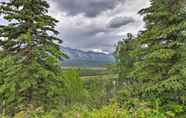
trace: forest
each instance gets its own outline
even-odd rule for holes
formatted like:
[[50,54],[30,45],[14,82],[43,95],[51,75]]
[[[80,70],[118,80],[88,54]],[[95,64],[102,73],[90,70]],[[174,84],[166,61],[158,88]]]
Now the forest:
[[60,49],[60,45],[63,45],[62,40],[58,36],[59,32],[55,29],[58,22],[54,17],[48,15],[48,10],[51,4],[46,0],[11,0],[4,2],[0,0],[0,16],[9,23],[5,24],[0,22],[0,118],[186,118],[186,0],[151,0],[151,5],[141,10],[137,13],[144,17],[145,28],[136,35],[129,33],[117,44],[114,54],[116,60],[115,64],[105,65],[104,68],[68,68],[64,67],[61,58],[69,58],[67,54]]

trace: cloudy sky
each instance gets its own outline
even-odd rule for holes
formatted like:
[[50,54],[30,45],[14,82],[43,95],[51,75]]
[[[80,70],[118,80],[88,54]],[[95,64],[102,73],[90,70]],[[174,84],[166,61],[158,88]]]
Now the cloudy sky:
[[122,39],[126,33],[130,32],[135,34],[144,27],[144,24],[141,17],[136,13],[141,9],[149,6],[149,0],[50,0],[50,4],[51,6],[50,10],[50,14],[56,18],[60,21],[57,28],[60,32],[60,36],[64,42],[63,41],[63,46],[67,46],[69,47],[76,48],[84,50],[100,50],[112,52],[114,50],[114,46],[118,41]]
[[[63,46],[85,50],[91,50],[112,52],[114,49],[114,45],[125,36],[126,33],[131,33],[135,34],[144,27],[144,22],[142,21],[142,17],[136,13],[141,9],[149,6],[149,0],[48,0],[50,4],[49,14],[56,18],[59,22],[57,28],[60,33],[59,37],[60,36],[63,41]],[[0,18],[0,23],[4,22]]]

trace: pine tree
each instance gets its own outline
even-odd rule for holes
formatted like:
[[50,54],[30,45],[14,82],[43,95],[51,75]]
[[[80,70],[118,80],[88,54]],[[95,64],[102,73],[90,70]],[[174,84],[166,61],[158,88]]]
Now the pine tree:
[[126,76],[126,74],[128,70],[131,66],[132,62],[131,63],[132,58],[131,60],[129,53],[132,49],[132,44],[131,46],[132,38],[131,34],[128,34],[126,39],[123,39],[123,41],[120,41],[117,46],[115,53],[115,56],[117,60],[117,62],[119,69],[119,74],[120,78],[125,78]]
[[41,106],[45,108],[50,108],[50,106],[55,106],[55,103],[58,103],[60,99],[60,92],[62,85],[60,74],[61,74],[61,69],[60,58],[66,55],[61,52],[60,47],[61,40],[55,36],[59,33],[54,29],[58,21],[51,17],[52,16],[47,15],[48,11],[49,5],[46,0],[11,0],[6,2],[1,2],[0,7],[0,13],[9,23],[0,25],[0,45],[1,49],[0,68],[0,101],[2,101],[0,104],[0,112],[4,111],[9,112],[16,112],[15,110],[21,105],[25,106],[31,104],[37,106]]
[[117,63],[119,76],[119,81],[117,82],[122,83],[122,81],[127,81],[125,80],[129,79],[128,74],[128,72],[129,74],[132,68],[134,59],[131,57],[130,53],[133,49],[134,48],[133,45],[134,40],[133,40],[134,38],[132,34],[128,33],[126,38],[123,39],[123,41],[118,42],[117,49],[116,47],[115,55]]
[[147,8],[140,11],[140,14],[145,15],[146,29],[142,34],[137,37],[137,45],[136,50],[132,52],[133,56],[138,59],[134,64],[135,68],[131,74],[134,78],[143,83],[143,87],[141,89],[141,95],[146,95],[144,96],[153,99],[160,98],[162,101],[164,103],[170,100],[179,103],[184,103],[186,99],[182,99],[186,94],[186,81],[185,83],[186,78],[185,74],[186,67],[184,47],[185,47],[186,41],[185,42],[186,37],[185,33],[186,27],[186,21],[185,0],[151,0],[151,7]]
[[124,102],[126,105],[127,100],[131,98],[136,97],[139,95],[141,87],[142,87],[143,83],[139,81],[135,78],[133,77],[133,73],[131,73],[135,70],[135,66],[134,63],[139,60],[137,56],[135,57],[131,54],[135,52],[136,46],[137,45],[136,42],[137,42],[136,37],[135,38],[132,34],[128,33],[126,38],[123,39],[123,41],[120,41],[117,46],[115,53],[116,60],[117,64],[119,77],[118,80],[117,84],[119,92],[118,93],[118,98],[120,102]]

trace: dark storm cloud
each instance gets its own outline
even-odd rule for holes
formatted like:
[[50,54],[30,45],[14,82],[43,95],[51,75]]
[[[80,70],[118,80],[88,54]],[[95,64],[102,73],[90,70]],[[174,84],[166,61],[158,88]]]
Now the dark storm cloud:
[[103,12],[107,10],[110,10],[115,8],[115,6],[119,4],[124,2],[126,0],[54,0],[54,3],[55,1],[58,7],[58,9],[60,9],[67,13],[68,15],[72,15],[73,16],[79,14],[83,14],[88,17],[94,17]]
[[130,23],[134,23],[136,21],[131,17],[116,17],[114,18],[110,21],[108,25],[109,25],[110,28],[117,28],[121,27]]

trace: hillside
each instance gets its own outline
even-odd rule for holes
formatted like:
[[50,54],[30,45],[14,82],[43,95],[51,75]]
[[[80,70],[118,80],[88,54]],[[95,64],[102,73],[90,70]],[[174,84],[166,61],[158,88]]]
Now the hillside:
[[74,49],[67,47],[62,47],[61,50],[63,50],[69,57],[69,59],[62,59],[63,63],[63,65],[68,66],[78,66],[89,67],[89,66],[93,67],[100,66],[108,64],[113,64],[115,59],[114,58],[113,54],[108,54],[96,52],[90,51],[84,51],[76,49]]

